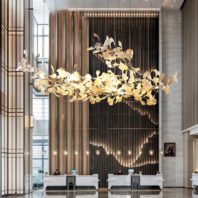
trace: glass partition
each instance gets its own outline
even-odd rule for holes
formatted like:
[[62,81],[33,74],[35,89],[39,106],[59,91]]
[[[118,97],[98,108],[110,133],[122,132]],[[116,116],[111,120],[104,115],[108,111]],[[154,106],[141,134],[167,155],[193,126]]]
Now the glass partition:
[[[38,189],[43,187],[43,175],[48,173],[48,143],[49,145],[48,136],[49,112],[49,98],[47,94],[46,95],[39,92],[33,88],[33,108],[34,124],[32,142],[32,174],[33,178],[32,179],[33,189]],[[49,69],[49,27],[48,20],[49,16],[49,12],[46,5],[43,1],[37,0],[33,0],[34,13],[33,22],[33,66],[43,71],[48,75]]]

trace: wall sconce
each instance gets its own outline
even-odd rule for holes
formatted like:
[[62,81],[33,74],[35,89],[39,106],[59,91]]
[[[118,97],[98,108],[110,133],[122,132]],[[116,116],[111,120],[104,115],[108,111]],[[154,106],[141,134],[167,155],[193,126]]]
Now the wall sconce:
[[64,150],[64,155],[68,155],[68,151],[66,150]]
[[128,150],[128,155],[131,155],[132,153],[132,151],[130,150]]
[[162,156],[164,154],[163,150],[160,150],[160,155]]
[[25,115],[25,127],[28,128],[33,128],[34,126],[34,119],[33,115]]
[[96,150],[96,155],[100,155],[100,150]]
[[88,149],[86,152],[86,155],[89,155],[90,153]]
[[149,156],[150,154],[152,156],[154,153],[153,149],[152,151],[151,149],[149,152]]
[[78,155],[78,151],[75,151],[74,154],[77,155]]
[[117,155],[121,155],[121,151],[119,149],[117,152]]
[[53,155],[57,155],[58,154],[56,150],[54,150],[53,153]]

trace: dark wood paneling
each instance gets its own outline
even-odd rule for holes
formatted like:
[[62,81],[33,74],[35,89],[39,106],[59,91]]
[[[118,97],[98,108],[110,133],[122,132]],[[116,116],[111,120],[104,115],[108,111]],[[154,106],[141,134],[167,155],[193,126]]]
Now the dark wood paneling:
[[198,78],[197,80],[198,72],[197,66],[198,64],[198,11],[197,13],[198,7],[198,1],[196,0],[187,0],[183,6],[182,9],[182,126],[183,130],[184,130],[194,125],[198,124],[198,106],[197,102],[198,98]]

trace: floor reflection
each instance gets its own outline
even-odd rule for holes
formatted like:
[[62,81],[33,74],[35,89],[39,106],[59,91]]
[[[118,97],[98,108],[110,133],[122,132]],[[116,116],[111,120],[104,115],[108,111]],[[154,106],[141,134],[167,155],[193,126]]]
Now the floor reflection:
[[64,194],[65,195],[51,194],[45,195],[45,197],[56,198],[56,197],[63,198],[106,198],[104,197],[109,198],[160,198],[164,197],[162,195],[163,193],[159,191],[152,191],[150,192],[146,191],[142,192],[136,191],[121,191],[103,192],[94,192],[89,191],[85,192],[80,192],[72,193],[72,192]]
[[[197,192],[192,192],[192,190],[191,189],[177,188],[165,188],[164,190],[160,191],[112,191],[102,190],[98,192],[94,191],[85,191],[71,192],[67,192],[63,194],[57,194],[59,193],[54,194],[50,194],[46,195],[43,191],[35,191],[31,194],[30,194],[23,196],[17,196],[17,198],[198,198],[198,194],[194,194]],[[14,198],[16,196],[7,196],[10,198]]]
[[192,192],[192,198],[198,198],[198,189],[194,189]]

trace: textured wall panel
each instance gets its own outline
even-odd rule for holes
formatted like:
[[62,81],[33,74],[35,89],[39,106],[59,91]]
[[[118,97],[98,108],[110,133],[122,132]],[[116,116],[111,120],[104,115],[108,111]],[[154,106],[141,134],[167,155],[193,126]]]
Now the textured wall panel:
[[182,117],[181,104],[182,100],[181,83],[182,78],[181,73],[181,11],[171,11],[163,10],[162,13],[162,70],[165,75],[169,76],[173,75],[177,70],[178,74],[178,83],[174,84],[171,88],[170,94],[168,95],[162,94],[162,128],[162,146],[166,142],[176,142],[176,157],[163,157],[162,164],[162,170],[165,181],[164,182],[164,186],[183,186],[183,136],[181,132],[181,121]]

